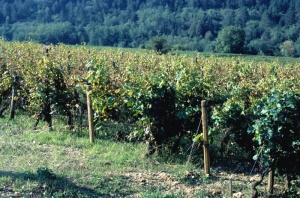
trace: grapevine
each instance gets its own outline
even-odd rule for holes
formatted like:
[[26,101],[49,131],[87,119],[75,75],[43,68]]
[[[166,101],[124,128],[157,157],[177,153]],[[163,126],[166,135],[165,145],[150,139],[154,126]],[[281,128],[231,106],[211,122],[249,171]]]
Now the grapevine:
[[[86,90],[85,85],[91,84],[91,94],[95,122],[111,120],[119,122],[134,123],[137,128],[131,133],[130,138],[146,138],[149,144],[149,155],[156,151],[161,152],[161,148],[165,146],[177,153],[179,143],[183,137],[201,141],[201,135],[194,135],[201,117],[201,100],[207,100],[210,107],[209,112],[210,139],[213,141],[214,134],[222,134],[224,138],[222,142],[236,144],[259,160],[265,169],[274,168],[281,174],[285,173],[294,174],[299,167],[291,167],[295,163],[300,164],[294,159],[299,159],[299,122],[300,64],[282,64],[278,61],[271,62],[255,61],[247,61],[240,57],[236,58],[205,57],[200,54],[196,57],[191,57],[184,55],[158,54],[152,51],[138,51],[132,52],[113,49],[100,49],[84,46],[68,46],[64,44],[45,46],[31,42],[8,42],[0,41],[1,52],[0,63],[0,108],[7,108],[12,86],[12,80],[15,75],[20,77],[19,87],[17,100],[22,100],[22,109],[36,119],[35,127],[42,117],[52,128],[51,115],[56,113],[67,117],[67,123],[72,128],[72,112],[77,112],[85,107],[82,96]],[[263,156],[257,156],[256,151],[264,147]],[[281,163],[289,159],[291,163]]]

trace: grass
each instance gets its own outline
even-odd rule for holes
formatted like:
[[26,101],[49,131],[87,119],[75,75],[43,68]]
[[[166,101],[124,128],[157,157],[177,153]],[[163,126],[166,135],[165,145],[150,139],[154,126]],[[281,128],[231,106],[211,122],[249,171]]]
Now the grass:
[[[160,157],[154,156],[147,158],[143,157],[147,150],[146,145],[142,142],[114,141],[110,138],[100,138],[103,130],[92,146],[89,142],[88,133],[85,129],[81,132],[71,132],[65,129],[63,122],[55,120],[53,131],[49,131],[46,125],[41,123],[36,131],[31,130],[34,121],[29,117],[18,112],[15,120],[8,120],[7,115],[0,119],[0,197],[10,197],[14,196],[25,197],[142,197],[170,198],[175,197],[228,197],[228,178],[234,174],[234,190],[243,192],[246,198],[250,196],[249,185],[247,176],[236,172],[232,169],[225,169],[215,165],[212,169],[212,174],[209,178],[203,174],[203,168],[201,160],[195,160],[186,166],[186,162],[189,152],[178,156],[170,156],[166,154]],[[104,130],[108,130],[106,135],[120,130],[115,123],[111,123],[111,129],[108,125]],[[265,183],[259,190],[264,193]],[[121,130],[130,129],[122,125]],[[283,189],[277,188],[279,194]]]

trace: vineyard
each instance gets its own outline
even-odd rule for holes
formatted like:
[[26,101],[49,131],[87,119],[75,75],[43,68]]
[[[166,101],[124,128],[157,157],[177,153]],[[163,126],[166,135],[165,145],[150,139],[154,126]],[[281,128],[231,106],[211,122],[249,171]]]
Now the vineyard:
[[[134,127],[126,137],[132,141],[144,139],[148,145],[148,156],[154,153],[160,154],[167,149],[172,153],[177,153],[182,141],[189,139],[194,141],[199,146],[203,140],[201,133],[196,133],[201,119],[201,101],[206,100],[208,104],[209,120],[209,133],[210,143],[218,141],[220,148],[220,156],[230,156],[226,149],[232,145],[237,146],[250,155],[258,165],[262,179],[269,171],[279,175],[287,175],[287,189],[296,194],[300,192],[291,190],[292,182],[299,175],[300,153],[300,64],[283,64],[278,61],[269,62],[244,60],[243,58],[217,57],[205,57],[200,54],[195,57],[189,57],[182,55],[161,55],[154,52],[130,52],[108,49],[98,50],[84,46],[75,46],[57,45],[44,46],[30,42],[18,43],[12,43],[0,41],[0,116],[10,107],[13,100],[17,107],[36,120],[33,129],[38,128],[38,123],[44,119],[51,131],[53,115],[60,115],[70,129],[77,128],[75,119],[83,115],[86,108],[85,96],[87,84],[91,86],[90,92],[94,114],[94,123],[97,129],[101,128],[100,123],[112,121],[129,124]],[[252,188],[254,198],[256,191],[257,181]]]

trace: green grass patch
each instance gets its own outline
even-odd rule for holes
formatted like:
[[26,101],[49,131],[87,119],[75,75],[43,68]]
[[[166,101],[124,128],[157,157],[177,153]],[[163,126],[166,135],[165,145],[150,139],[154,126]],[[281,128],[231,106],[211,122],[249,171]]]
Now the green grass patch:
[[[195,152],[190,163],[186,164],[190,151],[186,148],[176,155],[165,152],[160,156],[143,157],[147,150],[147,145],[143,142],[133,142],[116,139],[114,134],[130,130],[130,126],[119,125],[115,123],[106,123],[100,131],[94,144],[89,144],[88,132],[85,128],[80,132],[74,132],[64,128],[62,122],[54,121],[61,125],[54,125],[54,130],[50,132],[44,123],[40,123],[37,130],[32,130],[33,119],[20,113],[15,120],[9,120],[6,116],[0,119],[0,127],[1,131],[0,142],[0,197],[11,197],[15,196],[24,197],[80,197],[84,198],[91,197],[154,197],[161,198],[184,197],[223,197],[228,195],[228,179],[233,172],[212,168],[212,176],[208,177],[203,174],[202,156]],[[248,178],[239,175],[239,180],[234,181],[234,190],[244,192],[245,196],[249,196]],[[294,186],[300,185],[297,180]],[[263,185],[259,192],[263,192]],[[277,190],[280,194],[282,191]]]

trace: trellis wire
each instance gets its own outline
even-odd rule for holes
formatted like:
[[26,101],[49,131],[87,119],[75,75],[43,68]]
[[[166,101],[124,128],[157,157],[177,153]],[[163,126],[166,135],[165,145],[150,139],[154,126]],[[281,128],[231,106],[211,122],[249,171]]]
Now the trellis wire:
[[[191,148],[190,154],[187,161],[186,165],[188,165],[191,159],[192,154],[195,143],[195,142],[194,140]],[[200,126],[202,121],[201,117],[199,123],[196,133],[196,135],[198,135]]]

